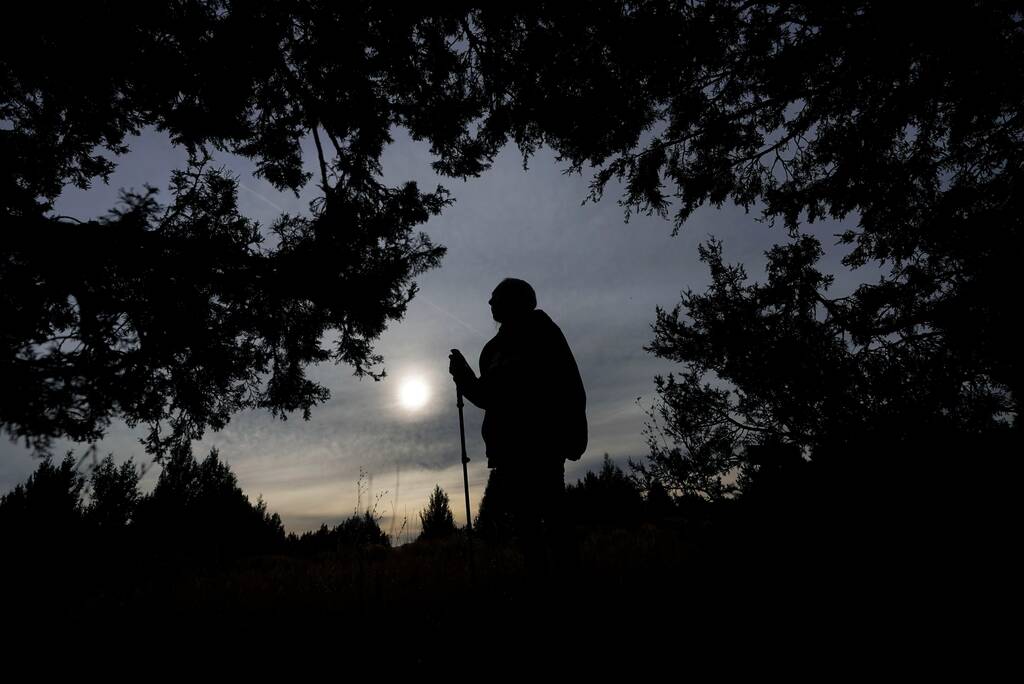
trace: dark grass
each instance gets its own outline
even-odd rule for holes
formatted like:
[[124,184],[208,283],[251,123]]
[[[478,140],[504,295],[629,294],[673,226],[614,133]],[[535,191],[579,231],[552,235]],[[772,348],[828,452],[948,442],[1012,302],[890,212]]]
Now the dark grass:
[[51,551],[32,558],[6,559],[4,616],[8,625],[17,625],[23,638],[57,634],[128,635],[155,643],[241,643],[247,658],[279,658],[275,643],[326,643],[331,658],[343,657],[368,662],[425,664],[539,662],[537,658],[586,656],[589,663],[700,658],[701,648],[727,649],[738,643],[782,642],[793,648],[831,649],[870,643],[898,643],[910,633],[945,625],[950,596],[937,595],[918,578],[895,570],[886,556],[863,557],[863,550],[825,554],[812,543],[795,555],[791,545],[773,554],[774,544],[753,544],[749,536],[717,534],[713,544],[668,521],[629,527],[579,527],[557,555],[557,564],[543,572],[530,565],[517,545],[473,541],[471,553],[465,537],[408,544],[397,548],[369,547],[307,557],[270,555],[215,560],[151,555],[140,557],[112,550],[69,555]]
[[79,551],[69,556],[52,549],[6,564],[7,586],[14,588],[7,610],[82,625],[101,620],[133,623],[190,620],[207,623],[248,624],[255,620],[328,620],[349,631],[442,628],[513,620],[520,613],[580,613],[587,606],[643,607],[645,593],[668,590],[684,576],[698,571],[707,559],[677,528],[651,524],[628,529],[581,527],[544,568],[529,567],[521,549],[513,543],[468,542],[463,534],[446,540],[413,543],[394,548],[376,546],[308,556],[265,555],[215,560],[165,555],[135,556],[112,549],[105,553]]

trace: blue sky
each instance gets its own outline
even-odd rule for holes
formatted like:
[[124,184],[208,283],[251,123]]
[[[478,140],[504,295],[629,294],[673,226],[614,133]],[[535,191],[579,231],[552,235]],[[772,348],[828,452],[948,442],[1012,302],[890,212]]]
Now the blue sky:
[[[459,348],[476,368],[481,346],[498,331],[487,303],[493,287],[504,277],[519,277],[533,284],[539,304],[562,329],[576,357],[587,390],[590,445],[581,461],[566,464],[567,483],[598,467],[605,452],[620,464],[646,457],[643,408],[655,398],[653,376],[674,371],[675,364],[646,354],[657,305],[672,309],[684,288],[702,289],[709,280],[697,257],[697,245],[711,234],[723,240],[726,260],[744,262],[752,279],[763,278],[764,250],[786,237],[737,207],[703,208],[673,238],[671,221],[639,215],[624,223],[616,187],[610,186],[601,203],[580,205],[588,193],[589,174],[569,176],[546,148],[531,158],[526,172],[519,151],[509,145],[481,177],[464,182],[435,176],[428,147],[397,131],[382,160],[385,180],[392,185],[413,179],[429,190],[439,183],[451,190],[455,204],[420,228],[448,251],[440,267],[418,277],[419,292],[401,322],[393,323],[378,341],[376,351],[384,355],[387,377],[380,382],[354,378],[350,367],[323,363],[311,373],[331,390],[331,400],[316,408],[309,422],[296,415],[284,422],[256,410],[238,414],[223,432],[209,433],[195,448],[198,457],[216,445],[252,500],[261,494],[271,509],[280,513],[288,530],[297,532],[333,523],[374,504],[384,529],[407,538],[418,532],[419,515],[436,483],[451,495],[456,522],[465,522],[455,389],[447,372],[449,348]],[[100,216],[116,204],[119,189],[154,184],[165,200],[170,169],[183,167],[185,156],[161,134],[149,130],[135,140],[108,183],[87,191],[69,188],[57,203],[57,213],[84,219]],[[252,176],[252,162],[221,153],[215,160],[240,177],[239,202],[242,212],[267,226],[280,212],[306,213],[316,190],[311,183],[298,199]],[[480,431],[482,412],[467,403],[465,410],[471,499],[474,514],[488,474]],[[0,492],[7,492],[37,466],[26,447],[7,441],[0,442]],[[120,461],[149,462],[138,440],[141,434],[116,421],[97,450]],[[397,399],[402,380],[418,375],[431,390],[426,406],[414,412],[402,407]],[[837,277],[835,293],[847,293],[865,274],[844,272],[837,264],[841,254],[833,248],[825,259]],[[840,227],[826,224],[812,227],[828,250]],[[82,454],[87,446],[60,442],[54,451]],[[158,468],[150,468],[143,480],[145,490],[155,484]]]

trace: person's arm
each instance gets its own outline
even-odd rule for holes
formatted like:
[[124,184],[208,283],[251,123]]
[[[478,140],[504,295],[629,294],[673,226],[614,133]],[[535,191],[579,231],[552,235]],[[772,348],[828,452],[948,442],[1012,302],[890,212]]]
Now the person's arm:
[[461,353],[455,354],[457,350],[453,350],[453,358],[450,370],[457,385],[463,396],[480,409],[486,410],[488,405],[486,384],[483,378],[483,363],[481,363],[481,377],[477,378],[472,369]]
[[477,378],[471,369],[467,365],[465,373],[456,378],[456,382],[464,397],[466,399],[479,408],[485,410],[487,409],[486,390],[484,382],[482,378]]

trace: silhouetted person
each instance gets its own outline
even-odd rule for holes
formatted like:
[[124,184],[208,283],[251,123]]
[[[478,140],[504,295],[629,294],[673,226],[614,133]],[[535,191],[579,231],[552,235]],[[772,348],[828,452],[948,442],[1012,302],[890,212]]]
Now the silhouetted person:
[[482,432],[491,473],[487,491],[489,511],[510,520],[532,570],[546,570],[550,553],[564,543],[564,461],[579,459],[587,445],[586,395],[576,362],[561,330],[544,311],[536,308],[536,296],[531,286],[523,280],[507,278],[496,287],[489,302],[494,320],[501,324],[499,331],[484,347],[479,358],[479,379],[457,349],[450,356],[450,372],[467,400],[485,411]]

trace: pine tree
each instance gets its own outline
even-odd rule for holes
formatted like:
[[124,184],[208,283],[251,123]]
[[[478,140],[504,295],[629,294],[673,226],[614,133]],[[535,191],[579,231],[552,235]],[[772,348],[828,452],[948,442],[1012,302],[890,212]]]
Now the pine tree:
[[589,470],[581,481],[566,487],[566,504],[571,516],[579,522],[589,524],[618,525],[630,525],[639,522],[643,508],[643,499],[634,482],[611,460],[610,456],[606,453],[603,458],[601,470],[597,474]]
[[91,501],[86,510],[86,515],[91,523],[106,531],[122,530],[133,520],[141,495],[138,488],[140,476],[131,458],[119,467],[115,465],[112,456],[107,455],[90,474],[90,489]]
[[81,533],[84,526],[84,513],[81,496],[85,485],[85,477],[78,472],[73,455],[69,451],[61,462],[55,463],[50,457],[42,460],[36,470],[24,484],[20,484],[0,499],[0,543],[9,548],[33,548],[36,553],[66,553],[82,541]]
[[431,495],[427,506],[420,514],[422,530],[417,540],[439,539],[449,537],[455,533],[456,529],[448,495],[437,484]]

